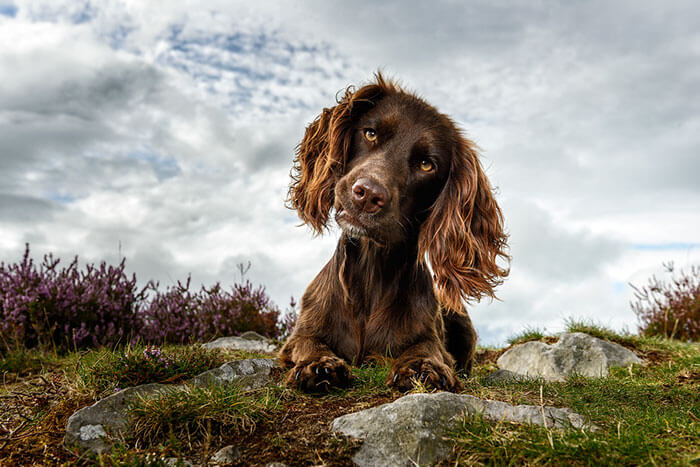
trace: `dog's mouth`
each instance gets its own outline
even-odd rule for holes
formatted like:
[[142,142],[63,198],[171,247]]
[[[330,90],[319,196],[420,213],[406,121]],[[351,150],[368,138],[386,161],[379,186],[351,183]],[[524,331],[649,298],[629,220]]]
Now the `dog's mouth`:
[[358,219],[349,213],[348,211],[341,207],[339,207],[336,212],[335,218],[337,223],[342,230],[352,236],[367,236],[367,227]]

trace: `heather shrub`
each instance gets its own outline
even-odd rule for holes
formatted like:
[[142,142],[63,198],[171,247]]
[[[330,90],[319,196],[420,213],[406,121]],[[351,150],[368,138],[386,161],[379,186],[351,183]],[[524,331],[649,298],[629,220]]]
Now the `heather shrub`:
[[22,261],[16,264],[0,264],[0,352],[38,347],[60,350],[72,350],[86,347],[107,346],[111,347],[138,342],[146,344],[178,344],[207,341],[220,336],[237,335],[247,331],[254,331],[271,338],[279,338],[288,335],[296,319],[293,300],[291,310],[280,319],[280,311],[270,300],[263,286],[255,287],[247,280],[234,284],[230,290],[224,290],[220,284],[195,290],[190,288],[190,278],[162,291],[152,281],[142,288],[138,288],[135,274],[130,278],[125,275],[125,260],[115,267],[102,263],[98,266],[89,264],[80,270],[77,256],[67,267],[61,267],[60,260],[46,254],[38,267],[29,256],[29,247],[27,244]]
[[199,291],[190,291],[190,277],[184,284],[180,282],[162,292],[157,290],[157,286],[153,286],[154,295],[147,306],[141,311],[142,326],[141,335],[146,342],[159,343],[178,343],[205,342],[217,337],[240,334],[247,331],[254,331],[271,338],[277,338],[281,332],[277,322],[280,312],[270,300],[262,286],[255,288],[250,281],[233,285],[230,291],[224,290],[219,283],[209,288],[203,286]]
[[283,340],[289,337],[295,326],[298,318],[298,313],[296,309],[297,304],[294,298],[295,297],[291,297],[289,307],[285,312],[285,313],[278,318],[278,339]]
[[124,271],[124,260],[116,267],[107,265],[103,262],[99,266],[87,265],[83,271],[79,270],[77,257],[66,267],[59,267],[61,261],[49,255],[44,256],[43,261],[38,267],[29,256],[29,245],[26,246],[22,261],[17,264],[0,263],[0,346],[4,351],[38,347],[63,350],[102,345],[115,345],[126,341],[138,330],[137,306],[143,298],[143,291],[137,287],[135,275],[128,279]]
[[199,317],[198,295],[190,291],[190,277],[183,285],[179,280],[176,285],[170,287],[162,292],[158,290],[158,284],[149,284],[149,291],[152,295],[149,301],[143,305],[139,314],[142,325],[139,336],[146,342],[163,344],[168,343],[189,343],[199,338],[200,331],[198,321]]
[[640,333],[646,336],[660,336],[690,341],[700,341],[700,267],[694,265],[689,272],[681,270],[676,274],[673,263],[668,263],[663,265],[670,277],[669,281],[660,280],[653,275],[646,286],[639,288],[632,286],[635,291],[635,301],[631,305],[640,322]]
[[234,283],[230,292],[223,290],[218,283],[208,289],[202,287],[202,293],[204,297],[202,301],[202,316],[201,325],[207,327],[208,334],[207,339],[229,335],[236,335],[248,331],[254,331],[270,338],[275,338],[279,336],[278,320],[280,313],[279,309],[271,302],[263,286],[254,287],[250,281],[245,279],[245,283]]

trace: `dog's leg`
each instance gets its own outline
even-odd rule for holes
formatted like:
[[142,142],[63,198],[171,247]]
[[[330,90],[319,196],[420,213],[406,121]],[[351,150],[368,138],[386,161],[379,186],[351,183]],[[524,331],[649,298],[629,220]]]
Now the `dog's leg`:
[[332,387],[346,387],[352,382],[352,375],[350,369],[344,360],[335,355],[332,350],[315,337],[292,335],[282,348],[279,355],[282,366],[290,369],[286,377],[286,384],[311,392],[327,392]]
[[408,348],[393,362],[391,370],[386,383],[400,390],[405,391],[412,388],[413,384],[417,381],[429,386],[450,391],[459,391],[462,387],[453,370],[454,361],[437,337],[434,339],[424,340]]
[[475,330],[469,317],[466,313],[457,313],[450,311],[443,311],[443,318],[446,340],[446,346],[447,350],[455,360],[457,370],[466,376],[470,375],[472,368],[472,363],[477,340],[477,335]]

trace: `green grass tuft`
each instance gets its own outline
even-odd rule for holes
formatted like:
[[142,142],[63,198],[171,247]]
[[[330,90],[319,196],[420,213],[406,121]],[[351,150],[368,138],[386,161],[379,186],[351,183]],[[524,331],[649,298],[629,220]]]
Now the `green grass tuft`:
[[252,431],[257,420],[275,413],[280,405],[282,389],[274,386],[253,392],[244,392],[236,385],[214,385],[210,387],[187,386],[184,390],[166,391],[155,397],[139,398],[129,410],[130,432],[134,444],[151,445],[173,438],[181,441],[211,436],[224,431],[231,432]]
[[521,332],[507,339],[508,345],[514,345],[524,343],[524,342],[540,340],[545,336],[545,330],[543,329],[528,326]]
[[610,329],[591,320],[587,320],[571,318],[567,318],[565,321],[565,326],[566,332],[574,333],[575,332],[585,333],[602,339],[623,344],[633,344],[639,340],[639,337],[626,333],[619,333]]
[[372,363],[364,364],[359,367],[353,367],[352,370],[355,380],[353,386],[345,392],[348,395],[354,395],[373,394],[379,392],[387,392],[386,380],[390,371],[390,367],[388,361],[377,361]]
[[176,383],[186,380],[212,368],[219,366],[227,360],[221,351],[204,349],[200,346],[187,346],[183,347],[171,346],[162,348],[136,345],[113,350],[104,348],[79,355],[74,367],[77,385],[87,392],[103,393],[148,383]]
[[42,358],[42,354],[35,350],[22,350],[10,351],[0,357],[0,373],[12,373],[17,375],[21,375],[39,372],[42,368],[46,358]]

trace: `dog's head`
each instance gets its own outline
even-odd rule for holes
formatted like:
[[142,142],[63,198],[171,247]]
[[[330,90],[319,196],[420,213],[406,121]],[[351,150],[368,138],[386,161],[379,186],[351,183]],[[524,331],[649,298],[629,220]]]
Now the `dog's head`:
[[349,237],[367,237],[379,244],[388,246],[417,241],[420,261],[429,260],[435,275],[436,292],[441,302],[453,309],[462,310],[461,300],[495,294],[493,290],[508,272],[496,263],[498,257],[507,258],[502,215],[480,163],[474,144],[462,136],[452,120],[418,97],[404,91],[378,74],[375,82],[356,90],[348,88],[335,107],[324,110],[308,128],[298,148],[289,194],[290,206],[297,210],[302,220],[319,233],[326,227],[332,207],[338,224]]

